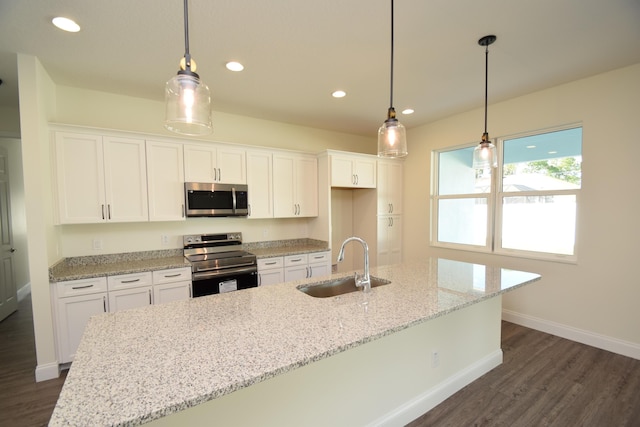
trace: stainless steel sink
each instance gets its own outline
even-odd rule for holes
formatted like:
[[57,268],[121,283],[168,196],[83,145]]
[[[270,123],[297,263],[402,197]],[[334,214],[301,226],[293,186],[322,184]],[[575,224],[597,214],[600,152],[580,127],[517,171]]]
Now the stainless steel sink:
[[[362,288],[355,287],[355,277],[351,276],[338,279],[308,284],[299,286],[297,289],[313,297],[320,298],[324,298],[336,296],[352,292],[362,291]],[[376,287],[392,283],[388,280],[375,277],[371,277],[371,288]]]

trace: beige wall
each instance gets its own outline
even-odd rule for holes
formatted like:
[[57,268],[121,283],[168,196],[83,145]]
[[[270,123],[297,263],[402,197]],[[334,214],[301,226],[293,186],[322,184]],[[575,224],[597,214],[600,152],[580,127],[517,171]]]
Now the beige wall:
[[640,359],[640,318],[638,307],[640,300],[640,278],[637,269],[640,246],[640,200],[638,186],[640,182],[640,154],[638,108],[640,89],[640,64],[599,75],[489,106],[489,131],[492,138],[571,123],[583,123],[583,182],[578,211],[577,247],[578,261],[576,265],[440,249],[429,246],[429,199],[431,180],[431,154],[434,149],[478,141],[483,129],[483,109],[478,109],[408,131],[410,153],[405,163],[405,209],[404,250],[407,258],[427,254],[538,272],[544,277],[541,281],[504,296],[504,309],[518,317],[549,330],[563,331],[585,342],[603,342],[612,349],[620,344],[628,354]]
[[19,108],[15,107],[0,106],[0,137],[19,138],[20,136],[20,131]]

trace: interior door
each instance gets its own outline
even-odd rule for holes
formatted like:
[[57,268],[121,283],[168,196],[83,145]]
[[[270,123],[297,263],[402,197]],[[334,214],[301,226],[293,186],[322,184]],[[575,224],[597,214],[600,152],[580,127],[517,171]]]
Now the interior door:
[[17,310],[17,293],[13,263],[13,253],[15,250],[12,246],[13,242],[12,237],[10,206],[10,199],[8,165],[8,152],[5,147],[0,147],[0,321],[4,319]]

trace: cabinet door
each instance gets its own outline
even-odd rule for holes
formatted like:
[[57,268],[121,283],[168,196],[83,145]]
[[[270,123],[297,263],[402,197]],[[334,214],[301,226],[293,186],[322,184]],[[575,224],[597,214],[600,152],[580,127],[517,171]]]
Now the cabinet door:
[[397,161],[378,161],[378,215],[401,214],[403,209],[403,164]]
[[102,137],[98,135],[55,132],[55,170],[57,186],[58,221],[62,224],[96,223],[106,221],[104,169],[104,163],[102,143]]
[[161,304],[175,301],[191,299],[191,281],[181,281],[183,282],[168,283],[156,285],[153,286],[153,296],[154,294],[153,303],[156,304]]
[[56,320],[57,342],[59,363],[65,363],[72,362],[86,326],[91,316],[102,313],[107,312],[107,293],[95,293],[95,294],[66,297],[57,299]]
[[273,207],[273,187],[272,182],[273,178],[272,163],[272,154],[267,151],[247,150],[247,181],[249,189],[248,195],[249,199],[249,214],[248,218],[252,219],[263,218],[271,218],[274,216]]
[[184,144],[184,151],[185,175],[185,182],[215,183],[217,178],[217,152],[216,148],[210,145],[196,145]]
[[356,181],[355,177],[355,173],[353,169],[354,163],[350,157],[335,155],[331,155],[331,185],[334,187],[346,187],[350,188],[355,186]]
[[317,158],[304,156],[296,160],[295,179],[295,196],[297,207],[297,216],[306,217],[318,216],[318,185]]
[[308,255],[309,277],[318,277],[332,274],[331,273],[331,254],[329,250],[325,252],[311,253]]
[[112,137],[103,137],[103,144],[105,167],[106,213],[107,220],[113,222],[137,222],[148,221],[147,176],[145,146],[144,140]]
[[258,273],[258,286],[264,286],[281,283],[285,282],[284,272],[284,268],[275,268],[277,269],[259,270]]
[[293,255],[284,257],[284,278],[286,282],[296,280],[304,279],[309,277],[308,264],[308,258],[307,254],[301,254],[299,255]]
[[284,281],[286,282],[304,279],[308,277],[309,273],[308,270],[308,264],[303,264],[305,265],[286,267],[284,270]]
[[109,299],[109,311],[114,312],[129,309],[147,306],[152,304],[152,286],[146,286],[144,287],[140,287],[113,291],[109,291],[108,295]]
[[184,179],[183,148],[182,144],[147,141],[146,145],[147,157],[147,177],[148,185],[149,221],[180,221],[185,219],[184,208]]
[[246,150],[230,147],[219,147],[217,151],[218,178],[218,182],[234,184],[247,184],[246,154]]
[[379,266],[400,263],[402,260],[402,216],[398,215],[390,215],[388,216],[379,216],[378,220],[377,265]]
[[376,188],[376,177],[377,163],[376,159],[366,158],[356,158],[355,163],[356,187],[361,188]]
[[273,154],[273,197],[274,217],[278,218],[295,217],[297,212],[296,199],[294,194],[295,164],[295,160],[293,156],[280,154]]

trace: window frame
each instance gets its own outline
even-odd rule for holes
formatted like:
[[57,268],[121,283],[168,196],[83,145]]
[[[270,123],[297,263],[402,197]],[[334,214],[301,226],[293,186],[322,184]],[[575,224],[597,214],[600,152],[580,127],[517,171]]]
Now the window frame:
[[[491,181],[489,193],[482,193],[443,195],[439,194],[439,181],[440,177],[439,162],[440,153],[459,150],[476,146],[477,142],[470,143],[439,149],[432,151],[432,183],[430,208],[431,212],[430,237],[430,246],[439,248],[461,250],[499,255],[576,264],[578,260],[579,220],[579,213],[582,185],[577,189],[522,191],[518,192],[508,192],[502,191],[503,185],[504,155],[504,142],[509,140],[578,128],[583,128],[583,123],[573,123],[558,126],[499,137],[492,140],[497,149],[498,167],[491,171]],[[576,207],[573,254],[563,254],[508,248],[502,247],[503,210],[504,198],[519,196],[555,196],[574,195]],[[440,200],[457,199],[470,199],[487,198],[487,233],[485,246],[438,241],[439,212],[439,204]]]

